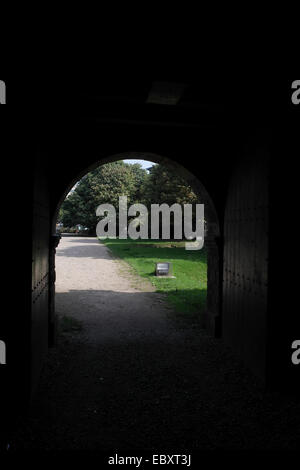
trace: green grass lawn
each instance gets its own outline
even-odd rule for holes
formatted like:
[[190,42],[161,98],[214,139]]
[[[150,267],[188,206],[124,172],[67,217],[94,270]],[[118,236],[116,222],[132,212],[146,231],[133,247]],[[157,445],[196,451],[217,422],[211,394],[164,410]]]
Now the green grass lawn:
[[[207,284],[207,268],[206,253],[205,249],[197,251],[186,251],[184,242],[177,242],[161,240],[131,240],[107,239],[101,241],[116,255],[128,263],[141,277],[149,279],[155,287],[157,292],[166,294],[168,300],[173,306],[178,313],[183,313],[190,316],[199,315],[205,309]],[[173,275],[177,278],[157,278],[155,275],[155,262],[171,262],[173,265]]]

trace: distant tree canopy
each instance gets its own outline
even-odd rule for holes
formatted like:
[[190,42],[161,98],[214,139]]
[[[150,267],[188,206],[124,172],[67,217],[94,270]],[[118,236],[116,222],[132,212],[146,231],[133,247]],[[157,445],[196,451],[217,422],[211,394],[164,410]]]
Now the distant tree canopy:
[[144,202],[147,207],[153,204],[161,204],[165,203],[169,205],[176,203],[183,205],[184,204],[195,204],[197,201],[197,197],[190,186],[179,176],[169,168],[162,165],[156,165],[151,167],[148,179],[144,182],[143,196]]
[[105,164],[90,172],[81,179],[73,190],[66,198],[61,207],[59,215],[59,222],[63,223],[64,227],[73,227],[79,224],[87,227],[94,233],[98,222],[96,215],[96,210],[99,205],[107,203],[113,205],[117,210],[119,203],[119,196],[128,196],[128,205],[140,202],[146,205],[150,211],[151,204],[159,204],[166,203],[170,205],[176,203],[183,204],[187,203],[194,204],[197,202],[197,198],[190,186],[187,185],[184,180],[162,165],[156,165],[150,168],[149,173],[138,164],[131,165],[121,161]]

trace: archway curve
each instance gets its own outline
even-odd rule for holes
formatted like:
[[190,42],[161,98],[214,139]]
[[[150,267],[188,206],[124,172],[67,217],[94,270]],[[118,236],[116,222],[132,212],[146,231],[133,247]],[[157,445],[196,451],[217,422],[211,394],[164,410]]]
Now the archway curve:
[[158,164],[162,164],[174,170],[178,175],[182,176],[185,180],[192,188],[199,199],[205,206],[205,216],[207,223],[207,232],[205,238],[205,244],[207,252],[207,291],[206,310],[203,314],[202,321],[202,326],[206,328],[210,334],[217,337],[221,336],[221,289],[220,247],[217,241],[220,236],[220,231],[219,218],[214,204],[207,190],[197,177],[191,172],[171,158],[154,153],[148,152],[127,151],[106,156],[85,168],[72,179],[58,202],[52,219],[49,267],[50,271],[50,292],[49,326],[50,336],[49,344],[53,344],[55,340],[55,304],[54,300],[55,294],[55,253],[58,240],[56,233],[56,223],[61,205],[72,187],[83,177],[91,171],[102,165],[116,161],[130,159],[151,161]]
[[189,170],[171,158],[150,152],[145,152],[129,151],[127,152],[118,153],[104,157],[84,169],[74,178],[70,182],[60,199],[56,207],[52,221],[52,235],[56,234],[56,223],[60,207],[69,192],[76,183],[87,174],[97,168],[107,163],[111,163],[116,161],[132,159],[139,160],[146,160],[169,167],[185,180],[191,187],[205,207],[205,216],[207,220],[208,227],[207,236],[210,240],[220,236],[220,231],[219,218],[214,204],[207,190],[198,178]]

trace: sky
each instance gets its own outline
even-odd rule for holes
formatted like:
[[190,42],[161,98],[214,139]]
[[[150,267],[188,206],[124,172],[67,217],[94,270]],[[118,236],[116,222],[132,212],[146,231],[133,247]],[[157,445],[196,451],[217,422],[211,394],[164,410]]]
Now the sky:
[[123,161],[126,163],[132,164],[139,163],[142,165],[142,168],[146,169],[154,165],[155,163],[149,161],[143,160],[127,159]]

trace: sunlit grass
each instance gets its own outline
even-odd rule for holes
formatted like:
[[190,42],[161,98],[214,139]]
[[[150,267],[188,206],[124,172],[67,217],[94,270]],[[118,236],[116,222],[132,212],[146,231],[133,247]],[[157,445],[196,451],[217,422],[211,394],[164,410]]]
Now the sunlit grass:
[[[131,240],[107,239],[101,241],[116,255],[128,263],[141,277],[149,279],[156,289],[156,291],[166,294],[168,300],[176,310],[177,312],[189,314],[198,314],[204,311],[206,302],[207,278],[207,266],[206,253],[205,249],[194,251],[185,250],[185,241],[145,240]],[[176,278],[159,278],[155,276],[155,264],[158,262],[171,262],[173,265],[173,274]]]

